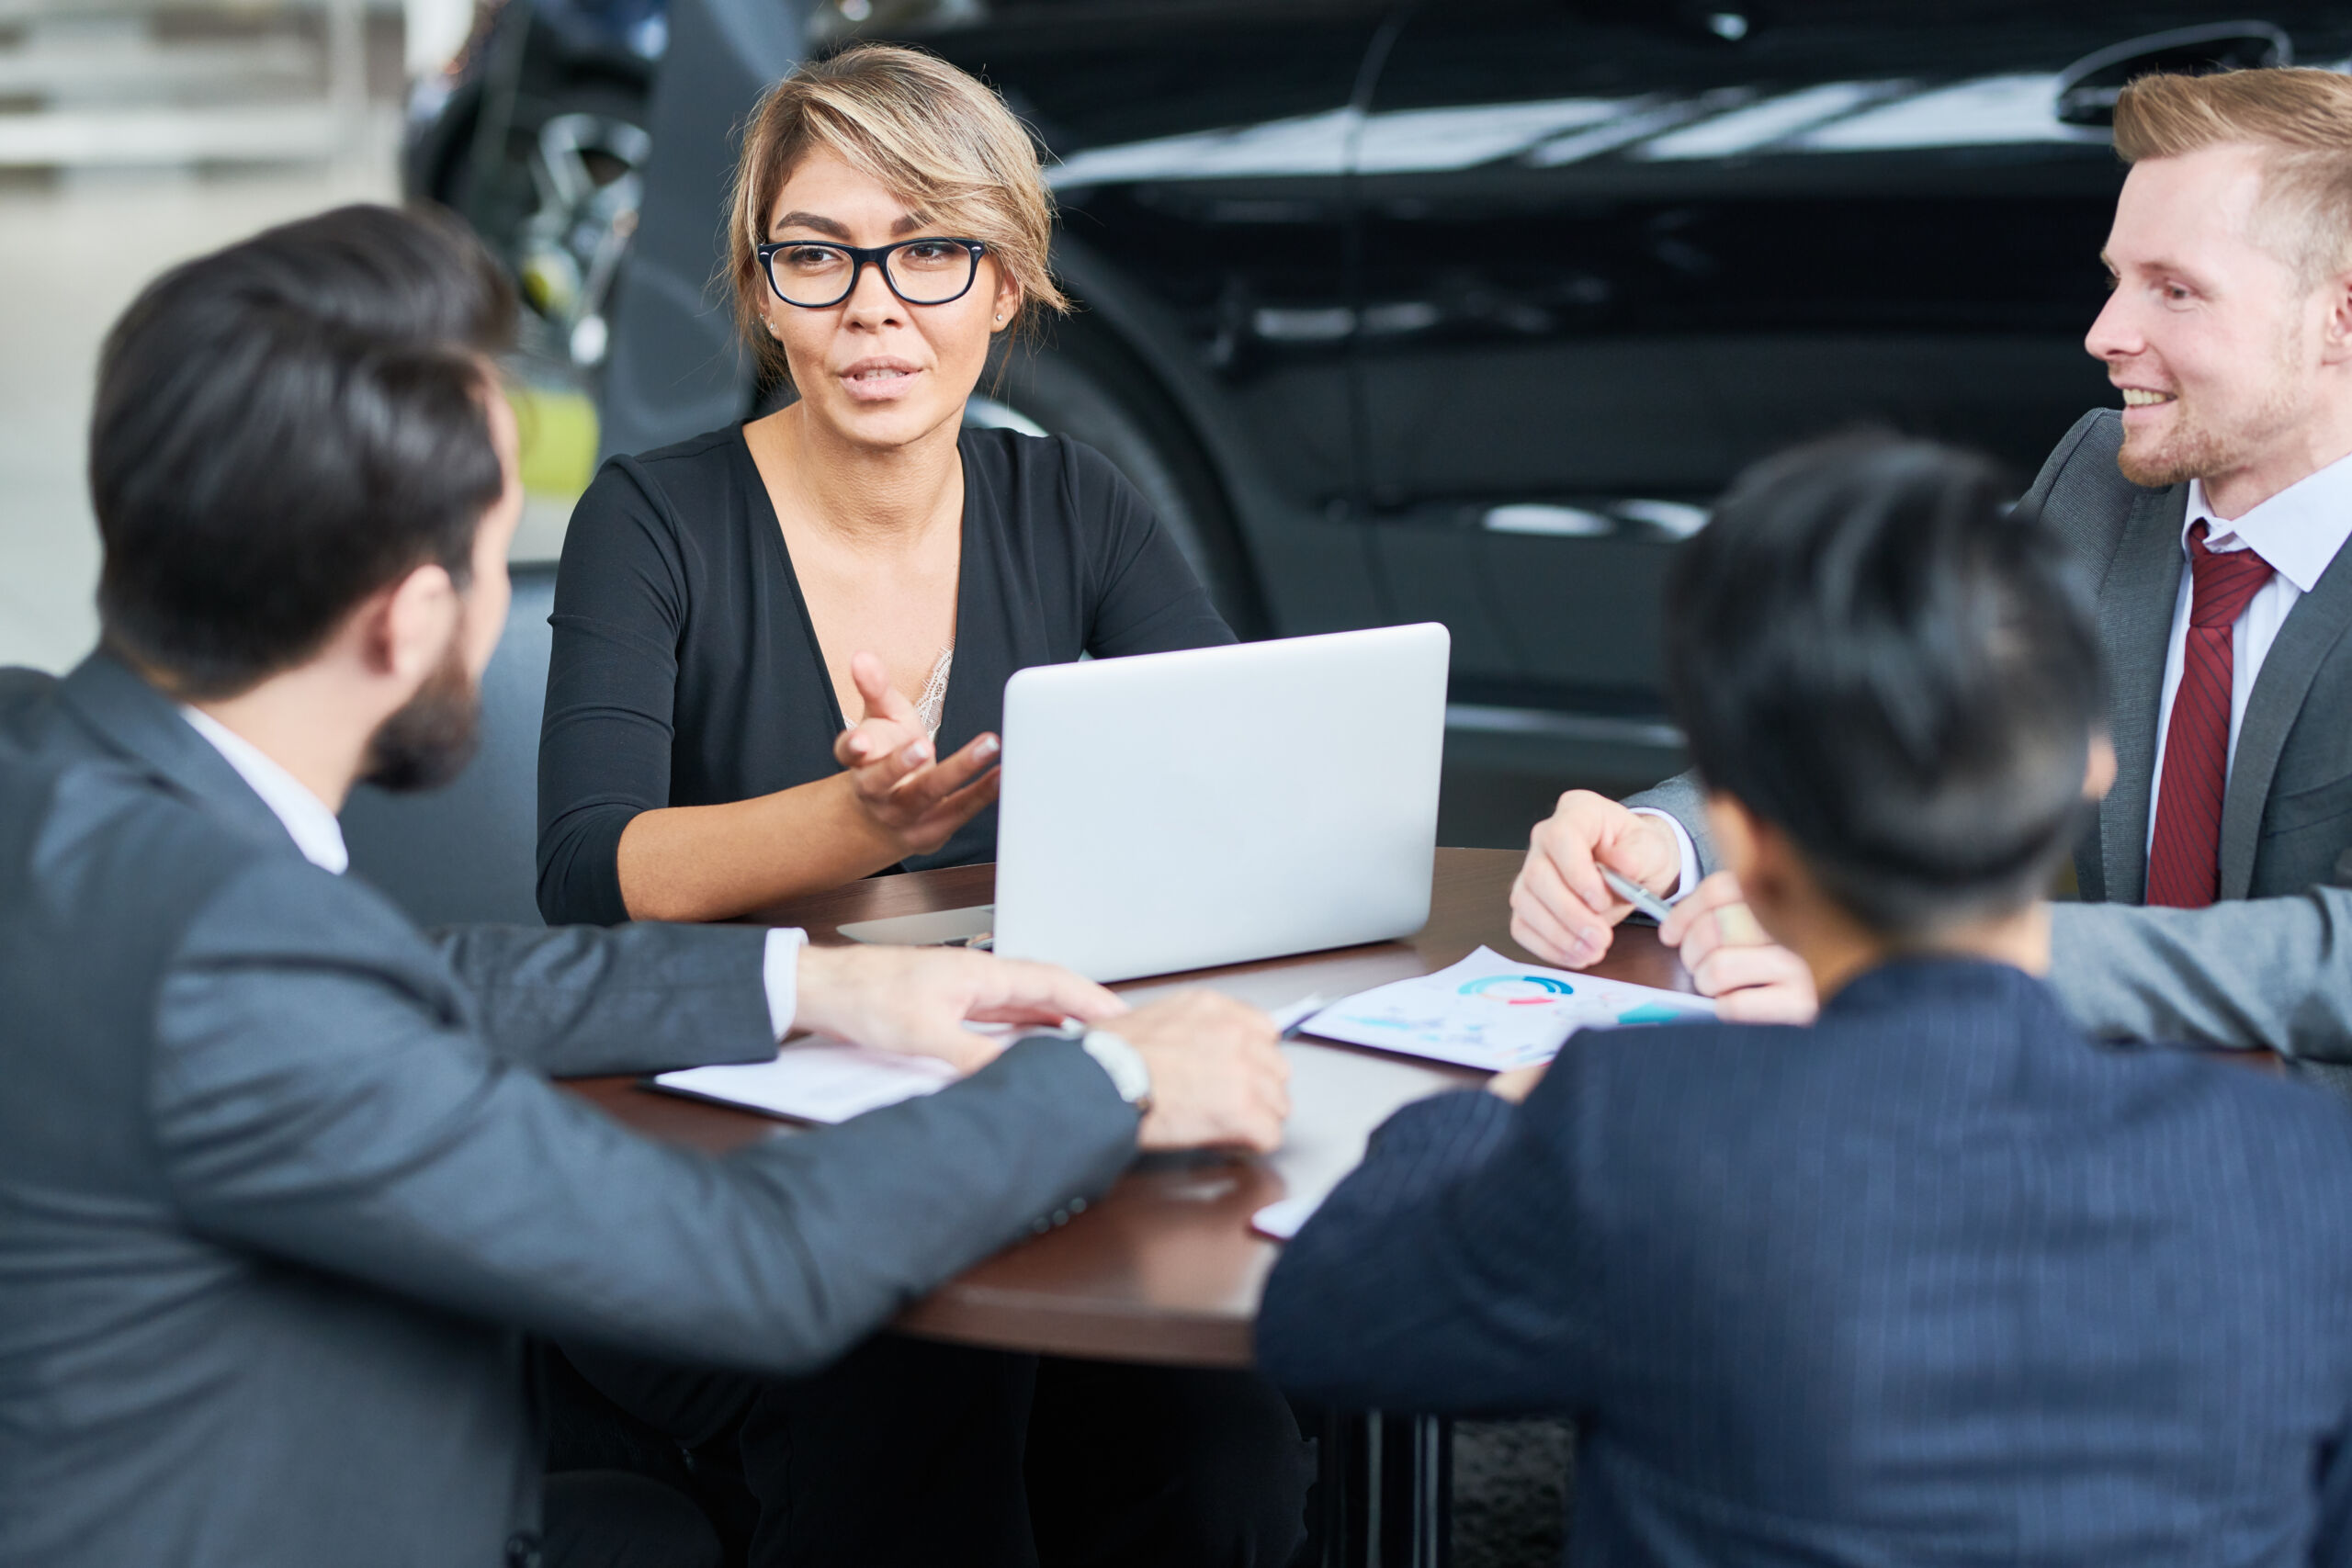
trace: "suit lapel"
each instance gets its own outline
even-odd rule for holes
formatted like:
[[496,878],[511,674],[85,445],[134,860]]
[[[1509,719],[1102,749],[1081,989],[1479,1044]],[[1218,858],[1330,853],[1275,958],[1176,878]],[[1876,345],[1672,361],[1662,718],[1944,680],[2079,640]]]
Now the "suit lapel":
[[2165,491],[2137,491],[2118,548],[2099,586],[2098,599],[2101,635],[2111,680],[2111,738],[2118,757],[2118,778],[2098,812],[2104,899],[2138,905],[2144,898],[2146,846],[2164,671],[2183,561],[2180,536],[2188,488],[2178,484]]
[[226,822],[264,842],[291,843],[285,827],[229,762],[185,720],[173,702],[113,657],[101,650],[91,655],[62,682],[62,695],[81,718],[101,739]]
[[2352,549],[2339,552],[2312,591],[2297,600],[2264,660],[2249,695],[2233,758],[2225,796],[2220,852],[2219,895],[2222,899],[2244,898],[2250,889],[2262,818],[2283,748],[2322,662],[2352,626]]

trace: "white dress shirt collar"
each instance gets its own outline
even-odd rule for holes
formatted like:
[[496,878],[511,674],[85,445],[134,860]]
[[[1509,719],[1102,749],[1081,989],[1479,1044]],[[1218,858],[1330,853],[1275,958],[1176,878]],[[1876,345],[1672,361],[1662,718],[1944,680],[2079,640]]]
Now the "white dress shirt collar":
[[2346,457],[2310,475],[2254,507],[2233,522],[2224,523],[2209,512],[2200,479],[2190,480],[2183,528],[2184,551],[2188,529],[2201,518],[2209,521],[2209,546],[2218,550],[2249,547],[2301,592],[2311,592],[2352,533],[2352,457]]
[[335,813],[288,772],[250,742],[198,709],[183,704],[178,710],[197,732],[214,747],[277,818],[300,852],[312,863],[337,875],[346,871],[350,858]]

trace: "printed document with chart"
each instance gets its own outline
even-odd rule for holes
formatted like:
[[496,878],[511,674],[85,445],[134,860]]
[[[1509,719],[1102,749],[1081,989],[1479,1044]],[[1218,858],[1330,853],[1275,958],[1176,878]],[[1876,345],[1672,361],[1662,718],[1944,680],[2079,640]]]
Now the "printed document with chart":
[[1346,998],[1308,1018],[1298,1029],[1314,1036],[1498,1071],[1547,1061],[1577,1029],[1646,1025],[1713,1018],[1715,1005],[1706,998],[1591,976],[1514,963],[1483,945],[1467,958],[1436,974],[1391,983]]

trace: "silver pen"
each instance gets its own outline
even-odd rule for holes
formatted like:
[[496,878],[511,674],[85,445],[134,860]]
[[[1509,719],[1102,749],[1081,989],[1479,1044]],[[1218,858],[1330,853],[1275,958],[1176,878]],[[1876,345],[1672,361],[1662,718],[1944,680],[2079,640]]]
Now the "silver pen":
[[1612,892],[1634,906],[1640,912],[1663,925],[1670,913],[1670,907],[1663,899],[1609,867],[1596,863],[1603,879]]

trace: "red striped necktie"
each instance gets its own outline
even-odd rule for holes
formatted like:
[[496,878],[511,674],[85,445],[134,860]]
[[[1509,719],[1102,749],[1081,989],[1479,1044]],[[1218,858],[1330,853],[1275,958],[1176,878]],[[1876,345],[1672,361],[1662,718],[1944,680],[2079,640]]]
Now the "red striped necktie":
[[2207,547],[2208,524],[2199,519],[2188,531],[2192,596],[2180,678],[2168,724],[2149,864],[2147,904],[2199,908],[2215,902],[2219,886],[2218,852],[2226,781],[2233,698],[2233,628],[2253,596],[2273,576],[2273,569],[2250,548],[2219,553]]

